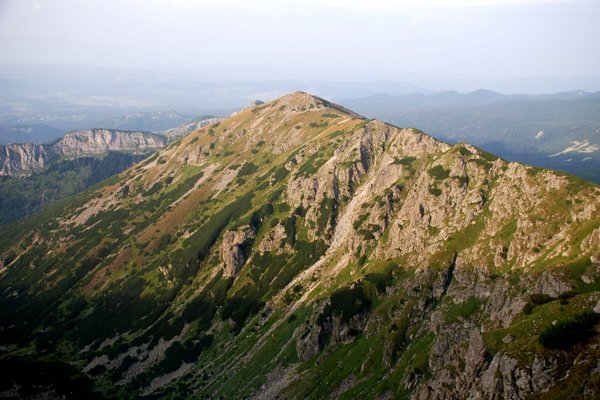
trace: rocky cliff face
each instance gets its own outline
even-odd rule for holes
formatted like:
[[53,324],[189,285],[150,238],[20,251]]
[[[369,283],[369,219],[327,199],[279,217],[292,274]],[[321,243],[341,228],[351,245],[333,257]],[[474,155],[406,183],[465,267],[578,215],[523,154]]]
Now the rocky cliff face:
[[60,140],[52,146],[54,153],[66,157],[72,157],[87,154],[101,154],[110,151],[117,151],[138,152],[150,149],[157,149],[166,146],[166,140],[161,136],[144,132],[139,132],[121,131],[102,129],[90,129],[92,130],[77,131],[68,133]]
[[600,188],[567,175],[507,162],[467,144],[449,146],[419,131],[365,119],[341,107],[305,93],[295,93],[272,102],[255,106],[194,132],[122,174],[118,180],[73,200],[61,214],[49,217],[22,235],[0,241],[4,271],[0,277],[1,305],[6,320],[0,338],[13,355],[26,346],[36,358],[49,354],[78,366],[96,382],[96,389],[110,397],[144,396],[170,398],[340,398],[487,399],[562,398],[568,393],[580,393],[583,399],[600,396],[598,313],[600,297]]
[[43,145],[28,143],[24,144],[9,144],[4,146],[0,146],[0,176],[10,176],[27,175],[34,171],[43,169],[52,157]]
[[16,176],[27,175],[42,169],[50,163],[61,158],[69,158],[87,155],[103,155],[110,151],[120,151],[137,153],[161,148],[165,146],[167,141],[163,136],[142,132],[136,132],[99,129],[89,129],[91,130],[76,131],[68,133],[58,140],[50,144],[38,145],[29,143],[23,144],[11,144],[4,146],[0,146],[0,176]]
[[222,246],[221,251],[224,265],[223,276],[227,278],[236,276],[246,261],[246,251],[250,244],[249,241],[254,237],[254,233],[251,227],[247,226],[243,226],[233,231],[228,231],[223,234]]

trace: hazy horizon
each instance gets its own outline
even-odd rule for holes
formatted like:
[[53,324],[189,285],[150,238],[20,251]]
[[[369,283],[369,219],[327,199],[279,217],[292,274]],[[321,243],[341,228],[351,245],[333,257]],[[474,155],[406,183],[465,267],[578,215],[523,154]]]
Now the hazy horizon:
[[[489,90],[506,95],[526,94],[531,95],[572,92],[581,90],[591,93],[600,92],[600,78],[526,78],[485,80],[463,79],[431,79],[395,80],[373,79],[368,80],[322,79],[295,79],[222,77],[204,72],[198,69],[164,70],[145,68],[126,68],[55,64],[21,65],[0,63],[0,94],[6,104],[17,99],[27,102],[53,95],[63,98],[75,96],[91,100],[96,97],[106,96],[108,107],[114,99],[128,97],[138,103],[134,108],[149,109],[172,107],[184,112],[199,108],[206,110],[231,109],[243,106],[254,100],[268,101],[294,91],[305,91],[335,101],[353,99],[383,93],[402,95],[417,93],[427,95],[452,91],[465,94],[481,90]],[[157,97],[172,100],[155,102]],[[223,102],[222,98],[233,100]]]
[[[196,75],[208,81],[243,80],[385,81],[402,82],[434,90],[445,89],[466,89],[486,88],[509,92],[520,92],[518,82],[537,80],[565,83],[557,86],[557,91],[569,89],[600,90],[600,52],[593,38],[600,37],[600,3],[590,0],[397,0],[360,1],[322,0],[297,0],[282,4],[272,1],[243,2],[239,1],[142,0],[108,1],[41,0],[31,1],[3,0],[0,4],[0,63],[20,66],[43,65],[82,66]],[[587,82],[588,87],[569,86],[569,82]],[[529,90],[526,83],[521,91],[535,91],[535,84]]]
[[483,89],[505,94],[545,94],[578,91],[600,92],[600,53],[593,38],[600,37],[600,2],[583,0],[294,0],[283,3],[272,0],[241,1],[177,0],[86,0],[0,0],[0,125],[26,125],[42,121],[45,125],[65,129],[94,126],[104,120],[137,111],[175,110],[188,115],[225,115],[256,100],[268,101],[294,91],[305,91],[338,103],[380,93],[399,95],[453,91],[468,93]]

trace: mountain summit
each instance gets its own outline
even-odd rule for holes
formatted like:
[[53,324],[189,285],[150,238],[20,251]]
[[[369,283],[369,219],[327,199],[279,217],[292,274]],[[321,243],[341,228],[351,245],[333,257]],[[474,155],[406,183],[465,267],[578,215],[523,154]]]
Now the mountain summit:
[[[366,119],[342,107],[298,91],[194,131],[107,182],[15,228],[0,240],[1,364],[6,383],[0,390],[19,398],[34,393],[57,397],[90,394],[112,398],[410,398],[414,399],[473,398],[487,399],[558,398],[577,392],[589,398],[600,396],[600,374],[596,373],[600,339],[594,332],[600,310],[600,188],[574,177],[503,160],[467,144],[447,145],[417,130]],[[21,369],[36,372],[22,376]]]

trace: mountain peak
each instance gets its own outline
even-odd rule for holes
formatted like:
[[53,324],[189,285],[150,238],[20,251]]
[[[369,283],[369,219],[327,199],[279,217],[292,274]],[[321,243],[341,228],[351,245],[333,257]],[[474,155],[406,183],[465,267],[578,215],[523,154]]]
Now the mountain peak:
[[303,91],[296,91],[265,104],[265,106],[272,106],[277,105],[281,111],[287,109],[287,110],[299,112],[326,110],[336,111],[355,118],[363,118],[362,116],[339,105],[331,102],[320,97]]
[[275,103],[281,106],[285,105],[287,107],[294,109],[300,109],[304,108],[306,109],[323,108],[327,107],[329,103],[325,100],[314,95],[304,92],[300,91],[296,91],[283,96],[266,104]]
[[[118,176],[30,223],[0,238],[0,307],[3,311],[0,345],[14,354],[28,350],[33,358],[61,357],[91,376],[110,399],[117,396],[103,382],[112,382],[131,399],[146,394],[158,398],[275,398],[326,398],[339,396],[338,388],[352,385],[353,397],[410,396],[414,398],[503,398],[496,388],[506,385],[498,370],[523,377],[524,388],[542,388],[551,372],[578,377],[596,369],[598,338],[587,337],[600,317],[588,311],[598,304],[600,229],[600,189],[568,176],[505,161],[466,144],[450,146],[417,131],[368,120],[314,95],[296,92],[196,130]],[[587,339],[559,362],[550,348],[561,339],[552,322],[560,318],[567,327],[587,321],[581,337]],[[529,375],[539,364],[542,378]],[[327,385],[312,384],[326,375]],[[363,386],[375,381],[384,383],[382,387]]]

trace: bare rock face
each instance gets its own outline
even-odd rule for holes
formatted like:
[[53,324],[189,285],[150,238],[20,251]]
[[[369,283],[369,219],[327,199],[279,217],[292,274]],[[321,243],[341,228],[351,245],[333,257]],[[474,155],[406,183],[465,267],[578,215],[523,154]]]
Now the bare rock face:
[[92,156],[103,155],[110,151],[124,151],[137,153],[164,147],[167,143],[166,137],[145,132],[136,132],[100,129],[90,129],[88,130],[70,132],[54,143],[41,145],[29,143],[21,144],[10,144],[6,146],[0,146],[0,176],[25,176],[42,169],[52,162],[62,158],[69,158],[87,155]]
[[352,342],[360,332],[364,331],[371,315],[371,311],[367,309],[359,314],[355,315],[347,321],[343,321],[340,316],[335,315],[323,316],[322,309],[320,313],[314,313],[308,324],[300,327],[297,333],[296,350],[300,358],[304,360],[308,360],[318,354],[326,344],[334,347],[341,344]]
[[286,242],[287,236],[284,226],[281,224],[277,224],[273,229],[273,230],[266,235],[259,245],[258,249],[261,255],[267,252],[276,253],[291,251],[291,246]]
[[569,282],[569,279],[563,274],[558,274],[553,271],[548,270],[543,272],[537,279],[530,277],[524,282],[530,289],[530,293],[540,293],[555,298],[568,291],[572,290],[572,286]]
[[90,130],[78,131],[72,132],[67,134],[52,147],[54,153],[63,156],[76,156],[88,154],[99,154],[109,151],[137,151],[154,148],[155,149],[165,146],[167,141],[164,137],[158,135],[142,132],[130,132],[102,129],[92,129]]
[[[299,328],[295,335],[298,338],[296,342],[296,350],[299,357],[304,360],[308,360],[315,356],[320,352],[322,345],[321,333],[322,327],[317,322],[317,316],[320,314],[315,312],[308,323],[306,325]],[[320,311],[322,311],[321,307]]]
[[221,249],[224,265],[223,277],[235,277],[240,271],[246,260],[246,247],[254,236],[254,232],[250,226],[243,226],[233,231],[228,231],[223,235],[223,239]]
[[600,248],[600,228],[597,228],[587,237],[583,240],[580,247],[582,251],[587,252],[591,252],[592,254],[590,258],[591,263],[596,264],[600,264]]
[[0,146],[0,176],[7,176],[26,175],[35,170],[44,168],[48,162],[50,155],[45,147],[41,145],[30,143],[24,144],[9,144],[5,146]]
[[551,386],[554,380],[561,377],[557,370],[559,364],[557,360],[536,357],[530,368],[524,368],[520,367],[517,360],[504,354],[500,353],[493,357],[486,369],[482,373],[479,381],[474,382],[468,397],[475,399],[521,399],[525,398],[533,393],[539,392]]

